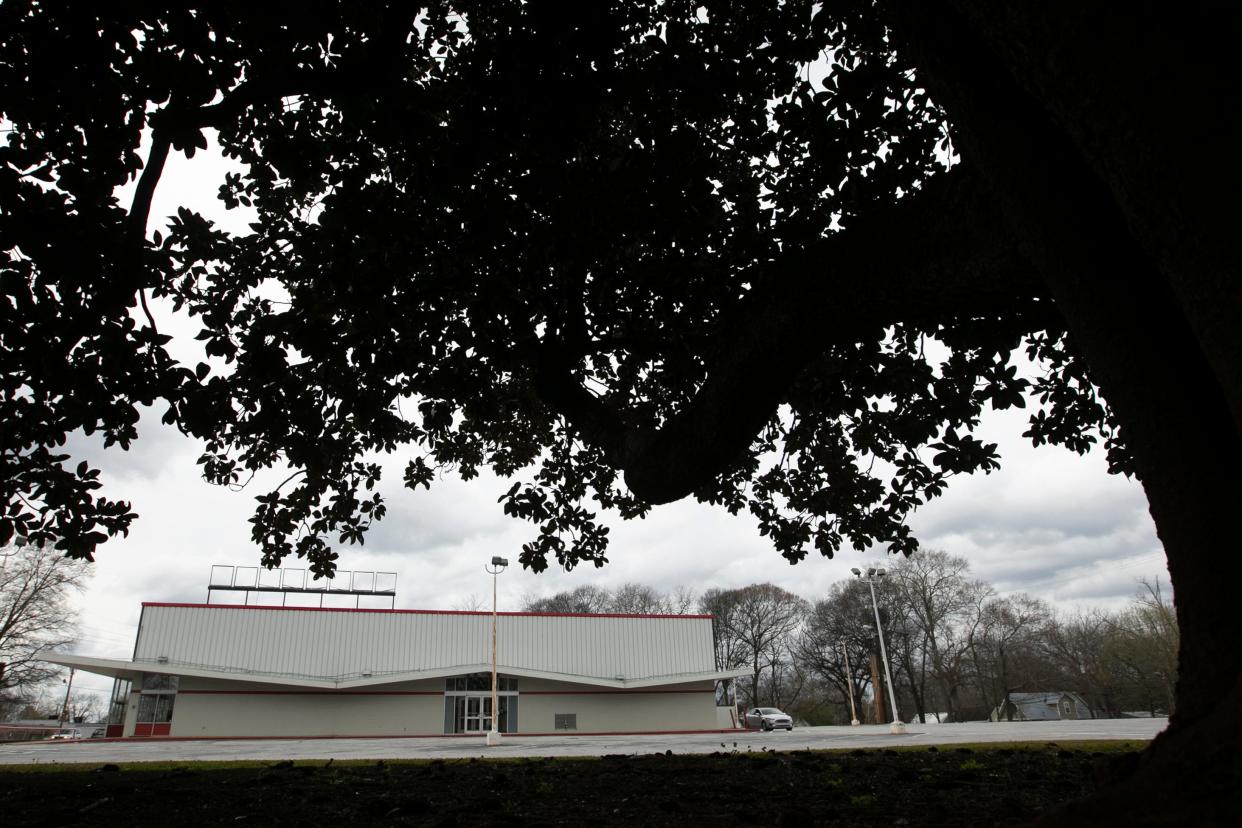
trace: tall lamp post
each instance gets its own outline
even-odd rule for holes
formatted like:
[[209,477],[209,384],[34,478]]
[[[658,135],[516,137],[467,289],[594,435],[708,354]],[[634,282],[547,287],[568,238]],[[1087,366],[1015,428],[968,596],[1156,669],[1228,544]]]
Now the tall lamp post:
[[490,565],[485,565],[485,570],[493,576],[492,648],[491,669],[491,726],[486,736],[486,746],[494,746],[499,744],[501,740],[501,735],[498,729],[499,712],[498,703],[497,660],[497,577],[508,565],[507,559],[500,557],[492,557]]
[[891,705],[893,719],[889,729],[892,734],[905,734],[907,730],[898,713],[897,701],[891,678],[891,673],[888,660],[875,590],[875,582],[886,574],[884,569],[869,568],[865,575],[857,568],[852,568],[851,572],[869,585],[881,653]]

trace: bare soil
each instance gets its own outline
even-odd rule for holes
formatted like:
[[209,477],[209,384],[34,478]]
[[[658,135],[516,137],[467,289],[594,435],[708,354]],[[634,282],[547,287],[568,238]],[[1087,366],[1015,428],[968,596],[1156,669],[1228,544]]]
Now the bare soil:
[[1019,824],[1093,790],[1110,762],[1123,761],[1145,744],[1116,742],[853,751],[743,752],[728,749],[709,755],[606,756],[601,758],[340,763],[308,762],[105,766],[28,766],[0,768],[0,820],[6,826],[126,826],[145,825],[324,826],[332,828],[374,824],[421,826],[696,826],[768,825],[791,826],[946,826]]

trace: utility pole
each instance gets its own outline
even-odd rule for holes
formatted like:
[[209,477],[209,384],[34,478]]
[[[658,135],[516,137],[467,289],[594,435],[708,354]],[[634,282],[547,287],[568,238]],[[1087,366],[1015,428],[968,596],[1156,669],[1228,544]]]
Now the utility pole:
[[70,695],[75,672],[75,668],[70,667],[69,677],[67,681],[67,686],[66,693],[59,721],[60,728],[64,727],[69,716],[69,709]]

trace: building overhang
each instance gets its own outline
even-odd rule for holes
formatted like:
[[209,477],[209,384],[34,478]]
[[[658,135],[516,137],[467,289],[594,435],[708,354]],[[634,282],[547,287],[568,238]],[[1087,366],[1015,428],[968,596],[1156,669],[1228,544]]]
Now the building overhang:
[[[491,671],[490,663],[458,665],[421,670],[393,672],[372,675],[362,674],[335,677],[280,674],[225,667],[180,664],[173,662],[143,661],[100,658],[73,654],[49,654],[40,660],[104,676],[135,680],[142,674],[152,673],[324,690],[352,690]],[[542,679],[622,690],[722,680],[750,674],[748,667],[717,671],[638,677],[605,677],[576,675],[536,670],[498,663],[497,671],[509,676]]]

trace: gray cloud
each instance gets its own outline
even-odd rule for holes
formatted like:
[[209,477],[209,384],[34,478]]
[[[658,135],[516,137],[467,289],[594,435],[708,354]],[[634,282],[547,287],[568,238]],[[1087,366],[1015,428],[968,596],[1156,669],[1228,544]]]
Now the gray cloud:
[[159,423],[164,410],[142,406],[138,426],[139,439],[127,450],[115,444],[105,449],[102,435],[97,432],[91,435],[78,431],[69,435],[63,450],[71,456],[73,465],[85,459],[92,467],[101,469],[106,475],[105,483],[119,488],[136,481],[152,480],[165,473],[169,465],[193,464],[200,451],[194,442],[187,439],[177,431]]

